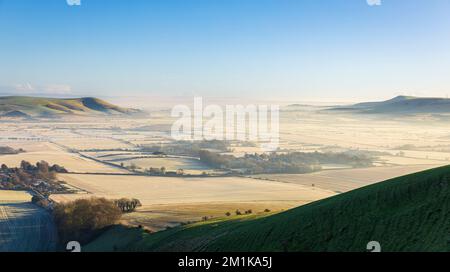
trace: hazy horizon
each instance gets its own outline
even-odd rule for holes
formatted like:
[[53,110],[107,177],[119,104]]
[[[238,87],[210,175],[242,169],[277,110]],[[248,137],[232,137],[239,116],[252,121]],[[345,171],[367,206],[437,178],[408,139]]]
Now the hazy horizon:
[[[34,93],[23,94],[5,93],[0,93],[0,97],[16,96],[27,97],[58,98],[63,99],[67,99],[87,97],[94,97],[99,98],[120,106],[131,107],[135,107],[145,109],[153,109],[157,110],[170,108],[178,104],[182,104],[189,105],[193,103],[195,97],[200,97],[208,104],[214,104],[223,106],[229,104],[272,104],[276,104],[282,106],[297,104],[315,106],[330,106],[347,105],[365,102],[379,102],[392,99],[398,96],[403,96],[403,94],[398,94],[380,99],[352,99],[344,99],[334,98],[309,100],[305,99],[271,98],[250,97],[212,96],[191,96],[187,95],[183,96],[169,95],[134,95],[122,96],[118,95],[114,96],[109,95],[81,94],[56,94]],[[413,96],[419,98],[447,98],[449,97],[419,96]]]

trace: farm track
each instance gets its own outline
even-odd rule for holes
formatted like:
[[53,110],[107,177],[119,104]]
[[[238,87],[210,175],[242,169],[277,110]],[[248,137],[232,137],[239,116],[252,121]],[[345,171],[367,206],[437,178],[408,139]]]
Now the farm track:
[[57,235],[56,229],[48,212],[30,203],[2,203],[0,200],[0,252],[37,252],[56,251]]

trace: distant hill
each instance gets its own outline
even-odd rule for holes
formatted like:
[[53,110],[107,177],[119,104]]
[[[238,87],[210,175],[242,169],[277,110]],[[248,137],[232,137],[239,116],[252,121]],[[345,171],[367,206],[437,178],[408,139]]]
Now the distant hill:
[[407,96],[398,96],[394,98],[386,101],[376,102],[369,102],[361,103],[349,106],[336,107],[329,109],[336,111],[345,111],[361,113],[392,114],[415,114],[438,113],[444,114],[445,113],[450,113],[450,99],[444,98],[426,98]]
[[225,252],[246,251],[266,252],[277,251],[304,252],[315,251],[364,252],[369,241],[379,241],[383,251],[445,251],[449,250],[450,232],[450,166],[448,166],[397,178],[369,186],[274,215],[268,216],[259,215],[229,220],[214,220],[175,228],[153,234],[149,234],[137,228],[113,227],[97,239],[83,248],[86,251],[221,251]]
[[49,117],[63,115],[123,115],[140,113],[140,111],[135,109],[123,108],[109,103],[100,99],[91,97],[67,99],[49,98],[34,97],[14,96],[6,96],[4,97],[0,97],[0,116],[7,117],[19,117],[23,118],[36,117]]

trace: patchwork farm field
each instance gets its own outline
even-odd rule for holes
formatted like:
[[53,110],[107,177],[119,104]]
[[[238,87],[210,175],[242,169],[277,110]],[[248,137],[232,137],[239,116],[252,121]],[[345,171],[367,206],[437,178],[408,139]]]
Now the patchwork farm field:
[[[77,194],[55,194],[50,197],[57,202],[64,202],[80,198],[99,197],[114,199],[125,197],[139,199],[142,204],[135,212],[123,216],[122,223],[135,226],[140,225],[155,231],[183,223],[201,221],[204,217],[217,218],[240,211],[252,210],[254,214],[276,213],[395,177],[447,164],[450,157],[450,128],[447,123],[420,122],[400,120],[385,120],[299,111],[295,112],[281,112],[279,155],[291,152],[364,152],[374,157],[374,167],[359,168],[337,163],[323,164],[321,171],[305,174],[267,174],[243,176],[223,176],[223,169],[212,168],[191,155],[166,154],[160,155],[147,151],[142,147],[171,145],[175,142],[167,131],[173,119],[160,112],[157,118],[130,118],[112,119],[74,117],[54,120],[12,122],[0,120],[0,146],[23,149],[24,153],[0,155],[0,162],[10,167],[19,166],[22,160],[34,163],[42,160],[65,167],[70,173],[57,175]],[[259,146],[252,143],[232,143],[227,150],[213,151],[238,157],[263,152]],[[163,167],[168,171],[183,169],[185,174],[212,174],[217,176],[190,177],[184,176],[145,176],[145,169]],[[7,201],[6,195],[0,195],[0,200]],[[27,204],[17,208],[32,209]],[[129,166],[137,166],[136,171]]]

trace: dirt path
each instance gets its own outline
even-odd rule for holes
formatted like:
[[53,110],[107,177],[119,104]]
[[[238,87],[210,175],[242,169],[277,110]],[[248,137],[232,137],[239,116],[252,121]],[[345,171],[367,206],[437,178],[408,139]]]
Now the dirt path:
[[56,248],[57,236],[55,227],[48,212],[30,203],[20,202],[16,203],[10,202],[2,202],[0,199],[0,252],[37,252],[54,251]]

